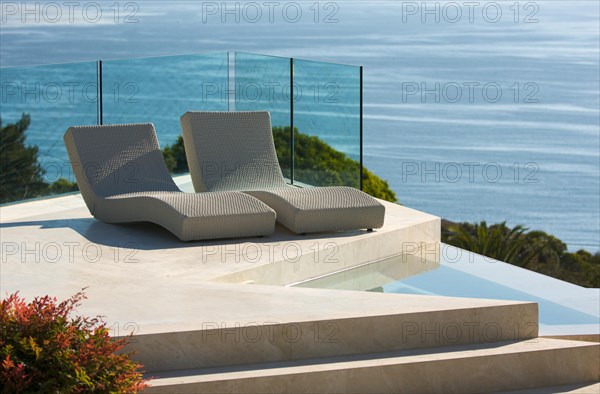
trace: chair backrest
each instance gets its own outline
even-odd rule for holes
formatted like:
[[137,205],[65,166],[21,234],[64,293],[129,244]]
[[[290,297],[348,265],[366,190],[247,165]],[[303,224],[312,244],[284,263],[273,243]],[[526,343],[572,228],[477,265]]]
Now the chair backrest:
[[97,126],[81,126],[69,128],[63,137],[79,188],[88,207],[93,213],[93,207],[96,201],[105,197],[128,193],[152,191],[179,191],[168,171],[160,150],[153,124],[144,124],[107,125]]
[[271,189],[286,186],[277,157],[273,137],[269,111],[214,112],[198,112],[186,112],[181,118],[182,134],[184,140],[187,159],[196,192],[207,191],[223,191],[230,190],[245,191]]

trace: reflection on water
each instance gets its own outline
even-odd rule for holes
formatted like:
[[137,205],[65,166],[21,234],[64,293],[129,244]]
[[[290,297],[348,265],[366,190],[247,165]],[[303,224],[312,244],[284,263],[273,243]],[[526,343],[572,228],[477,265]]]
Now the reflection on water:
[[353,290],[392,293],[492,299],[535,302],[539,304],[539,323],[547,325],[565,325],[600,324],[600,318],[527,293],[462,271],[451,267],[443,263],[425,260],[413,255],[401,255],[322,277],[306,281],[295,286],[302,287],[336,289],[343,290]]

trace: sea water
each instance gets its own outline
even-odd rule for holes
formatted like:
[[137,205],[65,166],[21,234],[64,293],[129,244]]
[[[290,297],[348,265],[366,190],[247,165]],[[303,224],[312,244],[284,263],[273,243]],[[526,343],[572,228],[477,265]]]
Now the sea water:
[[[136,23],[89,23],[76,19],[74,23],[20,23],[12,18],[2,24],[1,66],[88,61],[80,64],[2,70],[2,123],[15,121],[23,111],[32,114],[32,123],[27,136],[28,143],[37,144],[49,177],[63,174],[68,165],[61,139],[65,129],[72,124],[95,124],[98,120],[95,92],[96,60],[201,52],[244,51],[364,66],[364,165],[389,182],[403,204],[455,221],[507,222],[549,232],[568,243],[570,249],[600,250],[600,129],[599,2],[476,2],[471,15],[467,3],[455,2],[461,10],[460,18],[447,2],[427,2],[429,14],[421,2],[358,2],[296,3],[304,13],[298,24],[276,14],[273,21],[263,18],[256,23],[229,15],[223,19],[194,2],[137,3]],[[161,60],[104,63],[104,72],[109,79],[104,89],[104,123],[151,121],[156,125],[161,145],[173,143],[180,133],[178,115],[186,109],[232,110],[226,86],[227,56],[221,53],[198,58],[182,57],[161,66]],[[295,125],[303,132],[316,135],[354,158],[358,157],[357,99],[357,68],[340,68],[338,73],[327,64],[306,64],[304,70],[311,69],[317,89],[324,89],[319,98],[329,93],[328,81],[337,87],[337,106],[307,99],[297,104]],[[47,96],[13,100],[10,95],[13,85],[34,84],[38,81]],[[275,100],[268,103],[276,124],[290,124],[287,105]],[[281,82],[282,89],[288,76],[283,72],[265,77],[270,82]],[[74,82],[80,99],[65,100]],[[247,98],[238,109],[262,105]],[[206,89],[220,86],[219,95],[208,94]],[[501,16],[492,13],[500,7]],[[310,76],[303,80],[310,87]]]

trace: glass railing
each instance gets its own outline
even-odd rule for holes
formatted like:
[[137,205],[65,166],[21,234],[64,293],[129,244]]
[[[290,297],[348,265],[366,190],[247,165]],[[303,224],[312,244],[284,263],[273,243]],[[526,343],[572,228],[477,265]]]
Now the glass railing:
[[217,53],[118,60],[101,61],[102,79],[102,124],[139,123],[150,122],[154,123],[160,145],[174,144],[181,133],[180,116],[189,110],[228,111],[228,53]]
[[360,116],[361,110],[361,67],[294,59],[293,64],[294,98],[293,123],[298,132],[295,137],[294,150],[294,179],[300,182],[317,186],[341,185],[359,188],[361,176],[360,172],[361,122]]
[[[320,186],[341,185],[361,188],[361,133],[361,85],[361,67],[355,66],[235,52],[235,110],[250,110],[265,109],[271,112],[274,138],[279,159],[284,175],[292,183]],[[295,131],[292,136],[292,126]]]
[[291,114],[290,93],[291,79],[290,75],[291,69],[291,60],[287,58],[236,52],[234,77],[235,83],[235,111],[269,110],[270,114],[278,159],[285,178],[292,180],[292,158],[291,154],[292,144],[290,129],[292,119]]
[[0,146],[0,203],[22,200],[68,190],[50,187],[63,178],[73,182],[72,172],[63,142],[63,136],[67,128],[73,125],[92,125],[98,123],[98,97],[97,62],[80,63],[49,65],[31,67],[5,68],[0,70],[1,119]]
[[[245,53],[217,53],[101,61],[81,63],[9,68],[0,69],[1,121],[1,148],[0,203],[4,203],[76,190],[70,164],[64,147],[63,136],[67,128],[74,125],[110,124],[148,122],[154,123],[161,146],[174,144],[181,133],[179,117],[188,110],[227,111],[270,110],[278,157],[284,175],[292,184],[361,186],[362,150],[362,104],[361,99],[362,83],[360,67]],[[21,114],[28,114],[31,121],[27,126],[27,118],[21,120]]]

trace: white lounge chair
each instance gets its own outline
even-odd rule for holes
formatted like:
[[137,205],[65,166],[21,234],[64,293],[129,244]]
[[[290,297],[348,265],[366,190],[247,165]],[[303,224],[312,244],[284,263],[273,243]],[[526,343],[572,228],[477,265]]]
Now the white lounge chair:
[[212,191],[242,191],[261,200],[277,212],[277,221],[295,233],[323,232],[379,228],[383,226],[385,214],[385,207],[368,194],[350,187],[328,187],[300,188],[288,185],[283,177],[277,158],[272,133],[270,114],[266,111],[253,111],[249,112],[187,112],[180,118],[187,159],[194,187],[197,192]]
[[72,127],[67,130],[64,139],[77,182],[87,207],[95,218],[108,223],[135,222],[152,222],[162,226],[184,241],[267,235],[274,231],[276,213],[262,202],[246,194],[234,192],[196,193],[182,193],[172,179],[164,162],[153,124],[141,124],[113,125]]

